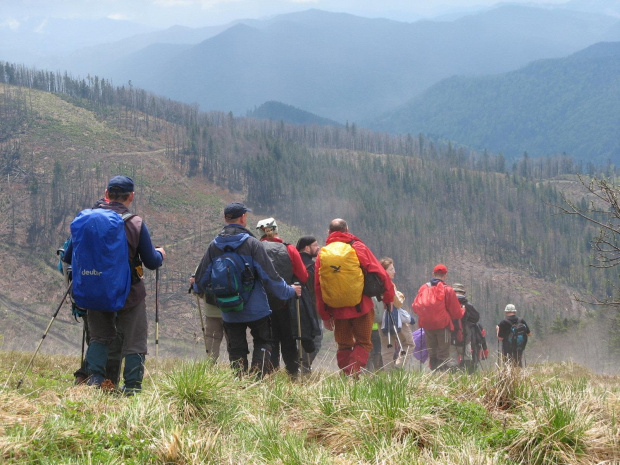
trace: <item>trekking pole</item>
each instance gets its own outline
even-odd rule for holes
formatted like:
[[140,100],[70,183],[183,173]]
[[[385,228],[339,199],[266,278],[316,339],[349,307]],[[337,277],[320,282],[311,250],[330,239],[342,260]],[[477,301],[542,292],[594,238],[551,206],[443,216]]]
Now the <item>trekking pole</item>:
[[[388,340],[387,348],[393,348],[393,346],[391,342],[391,329],[387,320],[386,319],[386,324],[388,328],[387,334]],[[385,312],[389,312],[389,308],[386,304],[385,306]]]
[[503,358],[501,357],[500,350],[500,341],[498,338],[497,343],[497,359],[498,357],[497,366],[500,367],[501,367],[503,363]]
[[389,316],[393,327],[394,327],[396,338],[400,348],[400,355],[406,355],[406,351],[404,349],[399,337],[396,325],[393,318],[392,311],[391,309],[389,312]]
[[17,385],[17,389],[19,389],[23,382],[23,378],[25,377],[31,366],[41,346],[43,341],[47,335],[49,331],[51,326],[64,302],[71,289],[72,285],[70,284],[64,294],[46,329],[42,337],[23,374]]
[[158,357],[159,335],[159,268],[157,268],[156,271],[155,299],[156,307],[155,320],[156,324],[155,335],[155,357],[156,365],[157,367]]
[[[297,326],[298,334],[297,332],[298,348],[298,353],[299,357],[298,364],[299,376],[302,376],[303,356],[302,339],[301,324],[300,301],[300,297],[296,295],[295,298],[296,304],[297,322]],[[300,285],[300,282],[295,282],[294,285]]]
[[[200,298],[198,294],[196,294],[196,298],[198,307],[199,316],[201,324],[201,329],[202,331],[206,354],[208,354],[209,353],[207,340],[206,335],[206,330],[204,324],[204,322],[201,309]],[[190,291],[191,293],[191,289],[190,287]]]
[[80,366],[83,366],[84,358],[85,347],[86,331],[86,323],[87,322],[83,321],[83,331],[81,349],[81,361]]

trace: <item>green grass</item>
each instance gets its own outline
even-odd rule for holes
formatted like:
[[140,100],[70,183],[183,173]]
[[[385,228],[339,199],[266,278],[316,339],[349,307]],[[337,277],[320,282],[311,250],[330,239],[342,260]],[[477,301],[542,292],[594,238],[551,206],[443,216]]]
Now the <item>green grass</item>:
[[[0,463],[30,463],[195,464],[204,463],[301,464],[561,464],[618,463],[620,430],[617,420],[620,397],[618,377],[599,377],[573,364],[538,365],[524,370],[490,371],[474,375],[394,371],[364,375],[355,380],[330,372],[316,372],[309,378],[293,381],[282,371],[263,380],[237,376],[225,365],[216,365],[206,361],[159,360],[157,366],[148,360],[143,394],[127,398],[70,383],[78,358],[38,354],[29,374],[22,374],[32,354],[0,352],[0,453]],[[23,386],[16,390],[17,380],[23,377]]]

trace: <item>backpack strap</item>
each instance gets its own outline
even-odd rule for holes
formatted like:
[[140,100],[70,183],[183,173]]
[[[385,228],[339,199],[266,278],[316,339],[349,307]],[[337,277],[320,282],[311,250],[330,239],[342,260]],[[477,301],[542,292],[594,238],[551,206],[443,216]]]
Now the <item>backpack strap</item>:
[[[144,274],[141,260],[136,252],[136,256],[133,260],[129,259],[131,273],[132,279],[131,277],[132,284],[135,284],[141,280]],[[137,215],[133,213],[128,211],[120,215],[126,225],[127,221]]]
[[[361,300],[360,303],[355,306],[356,309],[358,313],[361,313]],[[354,239],[347,243],[353,248],[353,244],[355,241],[355,239]],[[361,263],[360,262],[360,267],[365,275],[365,273],[366,273],[364,269],[361,265]],[[362,301],[363,299],[363,294],[362,296]]]

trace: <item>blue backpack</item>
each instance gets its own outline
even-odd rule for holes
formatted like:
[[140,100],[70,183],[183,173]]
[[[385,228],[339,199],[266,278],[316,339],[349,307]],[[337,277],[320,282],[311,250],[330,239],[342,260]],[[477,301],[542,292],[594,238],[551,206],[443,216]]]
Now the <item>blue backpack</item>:
[[511,353],[518,353],[522,352],[525,348],[528,341],[528,329],[527,325],[520,318],[516,323],[511,326],[510,332],[507,338]]
[[205,271],[204,277],[201,281],[207,294],[212,294],[215,298],[215,305],[223,312],[238,312],[243,310],[245,302],[254,286],[255,280],[254,274],[250,265],[235,251],[238,249],[228,246],[224,249],[224,253],[214,258]]
[[73,288],[72,292],[75,303],[79,308],[107,312],[115,312],[123,308],[131,287],[131,268],[129,263],[127,239],[125,232],[125,221],[135,215],[130,213],[120,214],[110,209],[85,209],[71,222],[71,239],[73,244],[72,265]]

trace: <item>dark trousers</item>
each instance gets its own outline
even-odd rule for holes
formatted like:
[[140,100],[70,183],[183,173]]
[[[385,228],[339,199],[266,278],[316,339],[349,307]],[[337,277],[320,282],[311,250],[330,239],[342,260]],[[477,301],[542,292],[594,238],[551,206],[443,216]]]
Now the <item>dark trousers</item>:
[[271,321],[272,327],[273,346],[271,356],[271,362],[274,369],[279,367],[280,353],[285,365],[287,372],[291,375],[296,375],[298,372],[298,350],[296,341],[293,336],[291,317],[289,309],[288,302],[284,302],[270,298],[269,300],[272,311]]
[[233,368],[244,372],[248,370],[248,360],[249,348],[247,338],[247,328],[249,328],[253,341],[253,347],[251,367],[252,370],[263,375],[268,373],[272,370],[271,363],[272,335],[270,317],[268,316],[261,319],[249,322],[240,322],[236,323],[222,322],[227,339],[227,347],[230,363]]
[[523,367],[523,352],[521,351],[511,352],[507,352],[503,350],[502,355],[504,363],[509,363],[514,365],[515,366]]
[[[122,333],[117,329],[117,338],[110,344],[106,366],[106,378],[110,379],[114,384],[118,384],[120,377],[120,370],[122,358],[121,353],[123,342],[123,338]],[[80,367],[74,374],[77,382],[81,382],[86,379],[89,375],[86,358],[84,358]],[[85,344],[90,345],[90,333],[88,329],[87,315],[84,313],[83,320]]]

